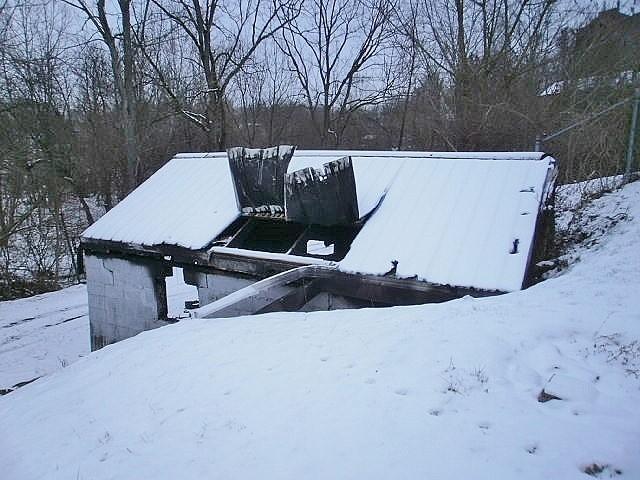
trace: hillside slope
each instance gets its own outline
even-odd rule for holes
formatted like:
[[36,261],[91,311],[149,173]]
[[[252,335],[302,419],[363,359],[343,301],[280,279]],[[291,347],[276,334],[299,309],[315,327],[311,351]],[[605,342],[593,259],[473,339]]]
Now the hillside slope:
[[[70,364],[87,355],[90,351],[89,323],[86,285],[76,285],[61,290],[15,300],[0,302],[0,392],[10,390],[15,386],[52,373]],[[185,300],[197,298],[196,288],[185,284],[180,269],[174,269],[174,275],[166,278],[169,316],[177,317],[182,314]]]
[[0,471],[6,479],[277,478],[585,479],[589,476],[640,479],[640,261],[640,183],[596,200],[584,218],[600,229],[605,218],[621,220],[598,239],[595,229],[590,248],[575,253],[581,258],[566,273],[521,292],[485,299],[464,298],[447,304],[313,313],[282,313],[217,320],[191,320],[140,335],[104,349],[0,399]]

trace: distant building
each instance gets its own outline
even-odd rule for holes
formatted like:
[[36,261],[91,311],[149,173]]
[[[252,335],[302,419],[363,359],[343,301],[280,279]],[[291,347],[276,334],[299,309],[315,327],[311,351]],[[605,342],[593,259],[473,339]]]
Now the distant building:
[[554,80],[540,92],[540,96],[557,95],[566,90],[592,91],[597,88],[602,88],[607,92],[632,85],[635,73],[640,67],[640,14],[627,14],[620,12],[618,8],[612,8],[601,12],[587,24],[575,30],[565,30],[560,37],[559,67],[554,76]]
[[575,42],[573,50],[573,57],[576,67],[576,75],[584,77],[611,74],[617,75],[625,71],[637,70],[640,63],[640,14],[627,14],[620,12],[618,8],[613,8],[599,13],[597,17],[584,26],[575,31]]

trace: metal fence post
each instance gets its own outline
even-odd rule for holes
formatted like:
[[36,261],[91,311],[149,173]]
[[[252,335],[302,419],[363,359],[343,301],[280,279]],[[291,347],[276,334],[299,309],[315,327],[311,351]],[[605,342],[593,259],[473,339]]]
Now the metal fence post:
[[542,136],[541,134],[537,134],[536,136],[534,148],[534,151],[538,152],[542,151]]
[[624,179],[625,183],[629,181],[630,179],[633,163],[636,138],[636,133],[638,121],[638,116],[640,104],[640,85],[638,85],[637,73],[634,73],[635,81],[636,85],[635,90],[630,128],[628,146],[626,158],[626,163]]

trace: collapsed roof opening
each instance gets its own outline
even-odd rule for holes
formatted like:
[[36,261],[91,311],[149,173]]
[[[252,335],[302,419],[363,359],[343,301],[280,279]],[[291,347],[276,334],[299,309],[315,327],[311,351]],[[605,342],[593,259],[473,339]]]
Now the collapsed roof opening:
[[354,239],[364,222],[359,219],[358,201],[352,159],[348,156],[324,163],[321,168],[309,167],[286,173],[294,151],[293,147],[281,146],[264,149],[233,148],[228,150],[229,165],[242,221],[237,221],[218,236],[212,245],[249,250],[285,254],[339,261],[346,256]]
[[241,217],[241,221],[234,222],[233,229],[226,229],[216,240],[214,245],[256,251],[287,254],[336,261],[342,260],[347,254],[354,239],[362,227],[362,224],[336,226],[308,225],[296,222],[287,222],[281,219],[267,218]]
[[305,231],[305,226],[301,224],[280,221],[269,219],[257,219],[249,219],[232,239],[227,246],[234,248],[239,248],[258,251],[263,251],[275,253],[287,253],[298,238]]
[[[330,227],[319,225],[309,225],[302,236],[291,249],[290,253],[296,255],[338,261],[343,259],[349,251],[351,244],[361,228],[361,225],[332,226]],[[312,247],[308,248],[311,242]]]

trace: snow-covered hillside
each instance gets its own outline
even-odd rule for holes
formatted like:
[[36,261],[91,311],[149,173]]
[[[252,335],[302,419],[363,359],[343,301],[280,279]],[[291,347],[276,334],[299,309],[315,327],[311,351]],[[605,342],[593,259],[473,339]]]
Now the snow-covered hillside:
[[[51,373],[65,367],[89,353],[90,347],[86,285],[76,285],[62,290],[17,300],[0,302],[0,392]],[[175,317],[180,315],[184,306],[184,300],[197,299],[197,292],[195,288],[184,283],[181,269],[174,269],[174,275],[167,278],[167,296],[169,315]]]
[[[217,320],[190,320],[149,332],[108,347],[0,398],[0,471],[6,479],[271,478],[332,478],[529,479],[640,478],[640,243],[640,183],[635,183],[595,201],[584,220],[593,224],[588,248],[573,253],[578,259],[567,272],[524,291],[483,299],[465,298],[443,304],[408,307],[310,313],[281,313]],[[617,223],[608,231],[602,226]]]

